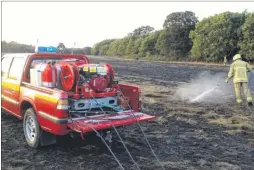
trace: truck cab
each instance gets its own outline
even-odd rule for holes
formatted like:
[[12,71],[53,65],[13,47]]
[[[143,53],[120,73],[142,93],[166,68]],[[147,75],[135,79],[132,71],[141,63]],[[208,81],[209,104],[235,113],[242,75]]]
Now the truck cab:
[[[109,65],[91,64],[85,55],[80,55],[66,54],[43,51],[44,52],[17,54],[6,54],[1,58],[2,64],[2,92],[1,96],[2,100],[2,109],[22,120],[25,138],[28,145],[34,148],[55,143],[57,135],[63,136],[73,132],[78,133],[82,136],[96,130],[101,131],[110,129],[113,127],[125,126],[144,121],[154,120],[155,117],[140,112],[140,89],[135,86],[120,84],[114,80],[114,69]],[[46,69],[55,69],[50,71]]]
[[1,93],[2,103],[2,107],[10,113],[19,118],[22,118],[22,115],[20,114],[19,107],[19,100],[21,80],[23,75],[24,66],[26,61],[26,56],[29,54],[18,54],[14,55],[10,54],[11,55],[5,54],[1,61],[2,63],[2,68],[1,72],[2,78],[1,76],[2,86]]

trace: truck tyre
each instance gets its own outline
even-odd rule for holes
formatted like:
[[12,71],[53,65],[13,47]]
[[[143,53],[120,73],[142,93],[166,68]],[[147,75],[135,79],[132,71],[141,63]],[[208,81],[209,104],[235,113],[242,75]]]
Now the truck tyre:
[[34,110],[32,109],[34,108],[30,108],[26,110],[23,121],[23,128],[25,136],[26,141],[29,146],[34,148],[38,148],[40,144],[40,140],[41,134],[42,132],[38,123],[36,115]]

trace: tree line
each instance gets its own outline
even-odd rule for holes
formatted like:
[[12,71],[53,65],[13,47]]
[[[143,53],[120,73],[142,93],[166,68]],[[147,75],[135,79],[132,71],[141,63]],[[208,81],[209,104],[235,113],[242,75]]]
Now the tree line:
[[[2,53],[34,53],[35,51],[35,46],[33,45],[20,44],[16,42],[13,41],[9,42],[3,41],[1,42],[2,48]],[[70,53],[76,54],[80,54],[91,55],[91,47],[77,48],[66,48],[63,43],[59,43],[58,47],[64,47],[64,53],[67,53],[72,54]]]
[[127,34],[124,38],[118,39],[110,39],[104,40],[94,45],[92,49],[92,54],[96,55],[117,56],[124,57],[141,58],[155,60],[169,60],[192,61],[221,62],[226,56],[229,61],[237,53],[241,53],[244,59],[254,59],[254,13],[248,13],[246,10],[241,13],[225,12],[211,16],[200,21],[199,22],[194,12],[188,11],[183,12],[175,12],[168,15],[164,21],[162,30],[154,30],[154,28],[150,26],[142,26]]
[[[194,12],[190,11],[186,11],[184,12],[175,12],[168,15],[163,24],[163,29],[157,30],[150,26],[142,26],[134,30],[121,39],[107,39],[97,43],[93,47],[75,48],[65,48],[64,43],[59,43],[58,47],[64,47],[64,52],[77,54],[113,56],[136,58],[142,58],[152,60],[196,61],[217,62],[222,62],[225,56],[229,61],[236,53],[240,53],[245,60],[254,60],[254,12],[250,13],[244,10],[242,13],[225,12],[208,17],[199,21]],[[34,47],[31,45],[19,44],[15,42],[8,42],[2,41],[2,53],[13,52],[34,52]]]

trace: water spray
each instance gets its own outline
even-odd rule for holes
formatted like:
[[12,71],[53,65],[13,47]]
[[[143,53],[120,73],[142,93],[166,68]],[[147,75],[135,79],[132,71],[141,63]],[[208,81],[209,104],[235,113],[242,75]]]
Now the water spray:
[[190,103],[195,102],[201,99],[206,95],[208,94],[218,87],[219,87],[219,84],[217,84],[217,85],[210,89],[202,93],[190,101],[192,102]]
[[210,89],[205,91],[199,95],[195,97],[195,98],[190,101],[191,103],[196,102],[203,98],[210,93],[220,86],[221,82],[220,84],[220,79],[217,83],[217,85],[216,85]]

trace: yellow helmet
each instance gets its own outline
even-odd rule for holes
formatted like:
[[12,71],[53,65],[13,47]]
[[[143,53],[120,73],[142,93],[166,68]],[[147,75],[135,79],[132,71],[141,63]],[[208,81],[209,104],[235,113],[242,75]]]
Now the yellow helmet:
[[241,59],[241,55],[240,54],[236,54],[233,58],[233,62],[234,61],[238,59]]

